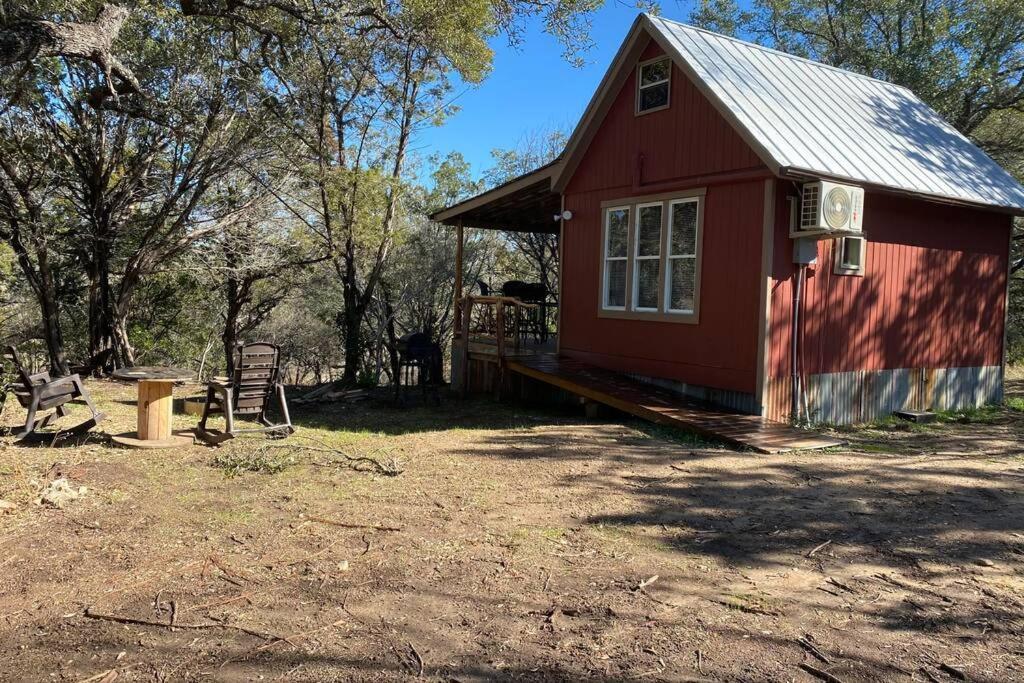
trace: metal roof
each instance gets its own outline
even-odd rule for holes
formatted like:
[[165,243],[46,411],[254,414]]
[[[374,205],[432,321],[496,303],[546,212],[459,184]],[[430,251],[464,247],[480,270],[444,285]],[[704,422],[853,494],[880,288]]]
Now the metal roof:
[[461,224],[467,227],[522,232],[557,233],[560,224],[554,221],[554,215],[561,212],[561,197],[551,191],[551,177],[561,160],[560,157],[536,169],[430,215],[431,220],[451,225]]
[[691,76],[701,81],[713,102],[725,113],[762,155],[768,155],[779,174],[827,177],[972,203],[1024,211],[1024,188],[1013,177],[906,88],[658,17],[645,15],[640,23],[646,23],[652,34]]

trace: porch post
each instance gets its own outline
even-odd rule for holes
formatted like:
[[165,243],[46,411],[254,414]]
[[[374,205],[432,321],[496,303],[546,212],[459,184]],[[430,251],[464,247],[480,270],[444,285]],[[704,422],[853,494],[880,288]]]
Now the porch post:
[[454,325],[454,329],[461,331],[462,327],[461,321],[462,315],[461,303],[463,287],[463,266],[464,232],[462,219],[459,219],[456,228],[457,241],[455,262],[454,297],[455,312]]

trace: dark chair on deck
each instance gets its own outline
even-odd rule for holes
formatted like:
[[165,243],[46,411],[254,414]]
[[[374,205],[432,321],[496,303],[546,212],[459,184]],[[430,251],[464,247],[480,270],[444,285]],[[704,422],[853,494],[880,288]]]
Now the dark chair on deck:
[[[284,436],[292,434],[295,430],[290,419],[283,386],[279,380],[279,350],[277,346],[267,343],[251,343],[238,346],[234,374],[231,379],[215,379],[208,384],[205,407],[195,435],[210,445],[216,445],[234,437],[240,433],[253,432],[273,433]],[[215,413],[224,414],[225,431],[210,430],[206,427],[208,418]],[[275,401],[283,419],[282,423],[272,423],[268,417],[268,410]],[[261,426],[241,429],[236,426],[235,417],[254,419]]]
[[[28,410],[23,430],[14,434],[20,440],[37,433],[55,418],[64,417],[69,413],[66,404],[77,398],[83,399],[92,415],[83,423],[58,433],[82,434],[91,429],[107,417],[95,407],[78,374],[52,379],[47,371],[31,374],[22,363],[15,346],[8,346],[4,353],[5,358],[14,366],[17,376],[10,387],[21,405]],[[53,409],[53,412],[37,417],[38,412]]]
[[504,283],[502,290],[504,296],[515,298],[524,303],[535,304],[535,308],[522,309],[522,317],[519,322],[519,331],[522,338],[531,335],[538,341],[546,341],[548,334],[546,316],[547,288],[541,283],[531,283],[515,280]]
[[429,393],[436,404],[440,404],[439,388],[443,383],[443,355],[440,347],[427,333],[417,332],[404,335],[399,341],[398,346],[399,358],[398,375],[395,379],[395,399],[398,404],[403,403],[402,386],[411,387],[414,381],[419,384],[425,403]]

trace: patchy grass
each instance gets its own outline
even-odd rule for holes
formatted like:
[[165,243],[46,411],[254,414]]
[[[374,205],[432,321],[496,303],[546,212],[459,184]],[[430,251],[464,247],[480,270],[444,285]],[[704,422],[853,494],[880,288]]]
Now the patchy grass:
[[248,472],[267,474],[276,474],[295,464],[296,460],[294,456],[286,452],[271,450],[251,450],[247,448],[236,448],[229,450],[219,450],[212,460],[212,465],[224,471],[227,476],[232,477]]
[[[1019,477],[1024,414],[1011,405],[987,412],[944,415],[942,423],[919,430],[888,424],[844,430],[851,447],[764,457],[611,413],[603,420],[481,401],[445,400],[442,406],[394,409],[382,399],[354,405],[292,406],[299,433],[283,442],[241,437],[216,450],[198,444],[172,452],[115,449],[101,433],[63,447],[25,447],[0,436],[0,498],[14,504],[0,521],[0,680],[192,680],[387,681],[424,680],[708,680],[741,681],[810,680],[799,665],[811,660],[796,640],[808,633],[830,664],[815,665],[847,683],[901,679],[924,668],[940,679],[934,663],[949,661],[973,680],[1019,680],[1019,601],[1024,592],[1024,485]],[[90,380],[94,396],[111,418],[100,427],[111,434],[134,428],[134,388]],[[54,463],[90,493],[61,511],[34,505]],[[389,473],[330,451],[402,464]],[[329,451],[266,449],[268,443],[325,445]],[[175,416],[175,428],[193,427],[195,418]],[[4,425],[23,417],[9,405]],[[99,619],[96,614],[135,620],[129,623]]]

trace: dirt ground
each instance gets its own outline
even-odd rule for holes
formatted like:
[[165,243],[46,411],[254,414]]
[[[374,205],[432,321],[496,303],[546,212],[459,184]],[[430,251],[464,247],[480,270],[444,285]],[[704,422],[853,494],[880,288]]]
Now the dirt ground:
[[[15,506],[0,515],[0,679],[7,681],[390,681],[575,680],[756,681],[1024,681],[1024,413],[1007,408],[976,413],[932,427],[885,426],[843,433],[849,448],[768,457],[721,447],[613,415],[597,420],[493,402],[445,400],[442,406],[395,409],[381,401],[292,409],[300,432],[286,442],[246,437],[217,450],[198,445],[173,452],[114,449],[102,434],[60,446],[26,447],[0,437],[0,498]],[[134,428],[134,388],[93,380],[89,387],[111,417],[100,429],[110,434]],[[61,474],[86,492],[60,509],[38,504],[40,488]],[[403,469],[392,477],[326,451],[278,449],[288,443],[335,448]],[[13,426],[24,414],[10,405],[2,421]],[[177,427],[190,427],[195,419],[181,415]]]

